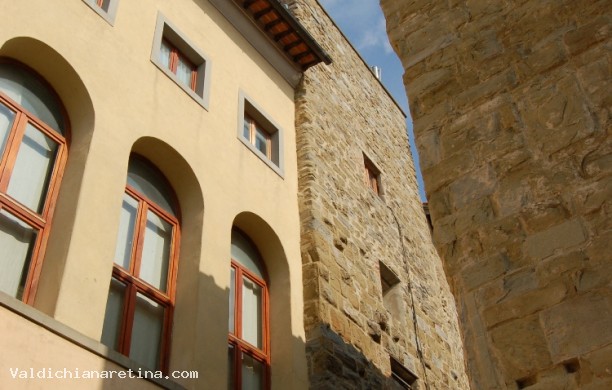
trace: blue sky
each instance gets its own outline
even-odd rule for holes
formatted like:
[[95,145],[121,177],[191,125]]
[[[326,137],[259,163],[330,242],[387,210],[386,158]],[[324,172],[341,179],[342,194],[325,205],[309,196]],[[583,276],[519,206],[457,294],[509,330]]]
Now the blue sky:
[[407,123],[411,149],[414,158],[421,199],[425,200],[423,185],[417,153],[414,143],[414,139],[408,103],[402,79],[403,68],[399,59],[392,49],[386,33],[385,20],[378,0],[318,0],[331,16],[339,27],[362,56],[370,67],[377,66],[382,69],[382,82],[408,116]]

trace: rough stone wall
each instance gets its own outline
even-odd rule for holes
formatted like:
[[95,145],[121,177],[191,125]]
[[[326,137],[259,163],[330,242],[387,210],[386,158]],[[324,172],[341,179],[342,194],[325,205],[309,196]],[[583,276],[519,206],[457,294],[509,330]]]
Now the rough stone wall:
[[[330,55],[334,62],[328,66],[322,64],[308,70],[296,94],[296,116],[305,312],[306,343],[311,389],[372,389],[395,388],[390,376],[390,354],[419,377],[417,389],[467,389],[467,379],[455,305],[443,272],[441,261],[434,248],[417,189],[415,173],[407,140],[404,115],[315,0],[289,2],[291,11]],[[399,309],[394,316],[383,305],[378,261],[383,262],[400,280]],[[380,197],[364,183],[364,153],[380,170],[384,197]]]
[[610,119],[611,93],[611,2],[555,0],[524,1],[488,0],[408,1],[382,0],[389,36],[405,67],[404,80],[409,99],[434,229],[434,241],[444,261],[447,276],[457,300],[471,383],[474,389],[611,389],[612,385],[612,143]]

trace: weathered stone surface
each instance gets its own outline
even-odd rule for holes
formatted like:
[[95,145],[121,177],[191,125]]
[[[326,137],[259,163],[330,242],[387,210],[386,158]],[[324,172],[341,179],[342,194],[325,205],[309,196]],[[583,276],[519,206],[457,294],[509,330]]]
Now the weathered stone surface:
[[584,232],[579,220],[573,219],[542,232],[529,236],[526,241],[525,248],[528,256],[537,259],[542,259],[553,254],[555,250],[562,250],[570,248],[584,242],[585,238]]
[[531,316],[510,321],[495,327],[490,330],[493,349],[504,367],[504,370],[514,377],[530,371],[534,367],[545,367],[551,364],[551,358],[546,340],[537,315]]
[[[287,1],[289,8],[334,60],[331,65],[314,66],[306,72],[296,92],[296,129],[299,179],[298,186],[301,215],[301,245],[304,270],[305,326],[311,388],[374,389],[390,388],[390,355],[402,363],[419,377],[419,386],[432,389],[467,389],[468,385],[455,305],[438,255],[434,247],[418,193],[414,168],[407,139],[404,115],[379,82],[315,0]],[[424,92],[437,87],[442,91],[448,88],[448,73],[442,70],[411,81]],[[383,300],[379,261],[396,275],[399,282],[393,289],[393,305],[385,305]],[[382,196],[378,196],[364,182],[364,155],[380,170]],[[421,55],[431,55],[450,43],[451,36],[437,41],[434,51],[421,42],[415,46],[427,48]],[[446,16],[441,22],[455,24],[462,15]],[[472,164],[466,160],[466,173]]]
[[[571,1],[567,0],[516,1],[486,0],[456,0],[441,2],[381,0],[390,40],[405,68],[404,83],[407,89],[433,225],[433,237],[458,304],[470,379],[473,389],[524,388],[543,389],[610,388],[610,378],[589,372],[588,357],[597,356],[597,365],[612,367],[612,354],[601,354],[612,338],[609,301],[612,278],[612,139],[611,135],[612,3],[604,0]],[[563,365],[565,360],[580,361],[578,373]],[[527,339],[536,351],[521,356],[529,347]],[[454,17],[453,23],[440,23]]]
[[602,295],[591,293],[564,302],[549,309],[544,310],[541,315],[543,325],[546,330],[546,336],[553,359],[557,362],[592,351],[612,343],[612,304],[612,294]]

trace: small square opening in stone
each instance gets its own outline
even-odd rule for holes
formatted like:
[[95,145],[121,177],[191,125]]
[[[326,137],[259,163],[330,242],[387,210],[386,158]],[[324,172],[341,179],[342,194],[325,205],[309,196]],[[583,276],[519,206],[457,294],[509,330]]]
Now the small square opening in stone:
[[394,388],[412,390],[415,383],[418,378],[409,370],[404,366],[397,360],[390,355],[390,362],[391,366],[392,378],[395,384]]

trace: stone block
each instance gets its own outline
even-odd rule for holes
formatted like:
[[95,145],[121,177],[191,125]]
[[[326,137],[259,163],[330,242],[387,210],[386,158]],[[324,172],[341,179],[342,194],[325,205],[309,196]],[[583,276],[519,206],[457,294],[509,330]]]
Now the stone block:
[[447,69],[436,69],[420,75],[416,78],[407,84],[413,96],[417,97],[424,93],[429,94],[436,93],[438,88],[447,84],[452,76],[451,72]]
[[522,377],[532,372],[546,367],[551,364],[551,358],[545,336],[537,315],[531,316],[510,321],[495,327],[490,330],[492,345],[495,354],[502,364],[505,377],[514,379]]
[[479,168],[459,178],[449,185],[450,195],[450,201],[452,206],[457,210],[462,208],[471,202],[475,200],[491,194],[494,190],[497,184],[495,173],[491,166],[487,165]]
[[515,86],[516,82],[516,76],[512,70],[507,70],[505,72],[495,75],[468,89],[455,95],[454,100],[455,104],[459,106],[472,105],[480,103],[485,99],[509,90]]
[[490,328],[502,322],[512,319],[521,318],[545,309],[554,305],[564,300],[568,293],[568,288],[563,282],[558,281],[514,297],[510,299],[502,299],[493,306],[481,308],[484,321],[487,327]]
[[439,220],[434,230],[433,235],[434,240],[440,244],[444,244],[455,241],[457,237],[455,233],[455,217],[450,217],[446,218],[443,218]]
[[557,250],[567,250],[585,241],[586,237],[582,225],[578,219],[573,219],[538,233],[528,236],[524,245],[525,253],[533,259],[543,259],[551,255]]
[[583,356],[582,358],[588,365],[593,376],[598,378],[602,378],[606,377],[612,380],[612,344],[603,347],[595,350]]
[[562,43],[557,41],[552,41],[540,47],[525,58],[525,64],[527,65],[521,75],[522,78],[530,78],[540,73],[548,71],[552,68],[562,65],[568,59],[566,50]]
[[604,295],[596,292],[592,292],[569,299],[557,305],[545,310],[541,313],[541,319],[550,351],[554,362],[560,362],[595,350],[612,343],[612,295],[608,294]]
[[456,220],[454,225],[456,233],[460,235],[465,232],[478,229],[485,229],[494,222],[495,217],[492,205],[489,196],[475,200],[462,209],[456,212],[455,216]]
[[591,22],[574,30],[567,33],[564,38],[564,41],[572,55],[579,53],[586,50],[593,45],[606,39],[610,36],[610,22],[608,17],[602,15]]
[[[472,46],[472,50],[469,53],[472,57],[474,61],[481,63],[488,63],[489,60],[498,56],[503,53],[504,48],[498,37],[498,32],[494,29],[490,29],[479,32],[478,39]],[[497,3],[501,3],[501,1],[472,0],[471,3],[479,3],[486,6],[488,10]]]
[[[529,140],[534,153],[541,151],[544,156],[549,155],[562,149],[574,142],[591,134],[594,128],[592,117],[582,102],[585,97],[573,77],[566,76],[565,73],[559,72],[549,76],[554,82],[548,81],[534,84],[528,91],[515,91],[513,95],[517,101],[526,127],[525,135]],[[519,97],[526,92],[529,94],[527,99]]]
[[[602,174],[609,174],[612,170],[612,140],[608,139],[600,143],[596,149],[588,153],[581,161],[581,165],[583,172],[588,177],[596,177]],[[604,185],[607,185],[612,179],[603,177],[602,180]]]
[[435,165],[440,161],[440,152],[438,129],[434,128],[426,132],[419,137],[417,144],[419,148],[419,154],[420,162],[422,169],[426,169]]
[[504,274],[507,270],[509,265],[507,259],[501,254],[496,254],[496,255],[477,261],[469,266],[468,266],[461,271],[461,279],[467,291],[470,291],[477,288],[483,284],[491,281]]
[[544,204],[538,204],[525,209],[521,214],[520,218],[525,227],[526,233],[535,233],[544,230],[553,226],[561,224],[569,218],[569,212],[564,205],[560,203]]
[[536,263],[536,272],[539,282],[543,284],[547,284],[553,281],[561,279],[563,274],[569,272],[573,272],[577,273],[589,264],[585,255],[581,250],[569,253],[565,253],[558,256],[550,257],[545,260]]
[[605,266],[609,266],[611,257],[612,249],[612,231],[608,231],[610,232],[605,232],[599,235],[597,240],[592,240],[587,247],[586,250],[587,258],[588,256],[590,262],[595,263],[603,264]]
[[[612,284],[612,264],[608,262],[582,271],[579,277],[577,288],[577,290],[582,292],[591,291],[604,288]],[[612,257],[612,252],[609,253],[611,259]]]
[[457,154],[448,158],[444,157],[442,161],[437,165],[429,169],[423,171],[424,179],[428,193],[436,191],[441,187],[448,184],[453,181],[454,177],[459,176],[468,172],[474,168],[476,162],[471,154]]
[[530,182],[538,171],[528,164],[523,164],[504,176],[499,183],[492,197],[496,212],[500,217],[504,217],[516,214],[523,210],[526,206],[532,202],[533,196],[533,189]]
[[590,383],[584,385],[579,389],[584,390],[610,390],[612,387],[612,378],[596,378]]
[[505,276],[503,280],[503,285],[505,292],[504,299],[510,299],[514,297],[520,296],[538,289],[540,284],[537,276],[532,267],[526,267]]

